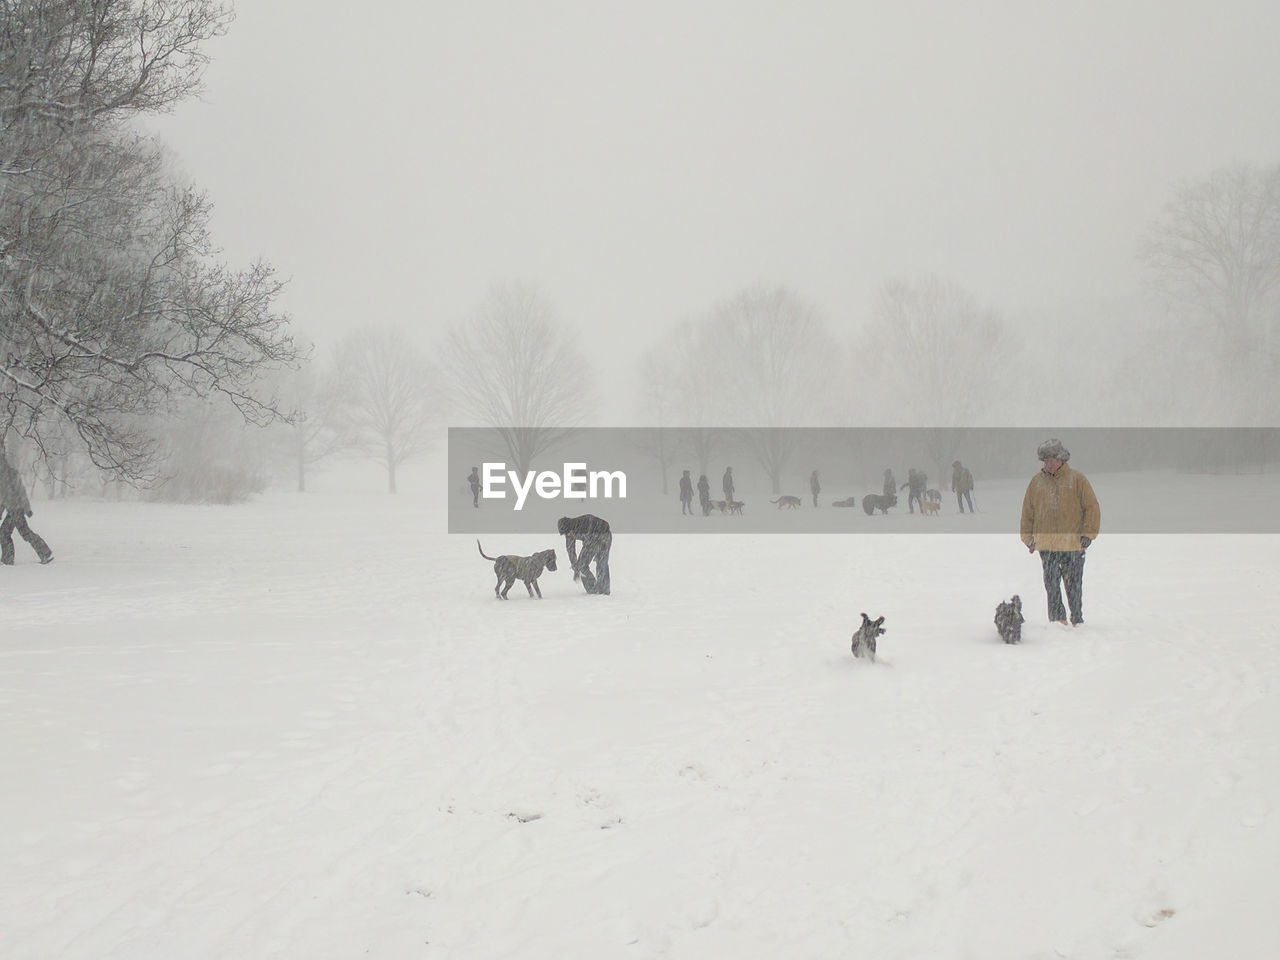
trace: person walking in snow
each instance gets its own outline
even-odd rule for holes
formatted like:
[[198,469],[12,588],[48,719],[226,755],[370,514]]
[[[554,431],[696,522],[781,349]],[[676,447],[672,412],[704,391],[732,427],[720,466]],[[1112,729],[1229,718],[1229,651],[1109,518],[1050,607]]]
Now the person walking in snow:
[[923,499],[927,485],[927,474],[912,467],[909,471],[907,482],[901,487],[908,489],[908,504],[910,513],[914,513],[913,503],[918,503]]
[[705,474],[701,474],[697,486],[699,496],[699,500],[702,511],[704,517],[709,515],[711,510],[710,489],[709,480]]
[[17,471],[9,462],[0,447],[0,516],[0,564],[12,566],[15,562],[15,552],[12,534],[15,529],[34,550],[43,565],[52,561],[53,554],[46,542],[28,526],[27,520],[33,513],[26,489]]
[[477,508],[481,489],[481,482],[479,474],[478,467],[473,466],[472,470],[467,479],[473,496],[473,506]]
[[974,486],[973,476],[969,470],[963,466],[959,460],[954,460],[953,465],[953,475],[951,483],[951,490],[956,493],[960,514],[965,512],[965,502],[967,501],[970,513],[975,513],[971,493]]
[[810,486],[814,507],[818,507],[818,498],[821,488],[818,475],[816,468],[812,473],[810,479]]
[[732,473],[733,467],[727,467],[722,479],[722,488],[726,502],[731,502],[735,499],[734,494],[735,487]]
[[1030,552],[1040,551],[1050,621],[1067,624],[1061,592],[1064,586],[1072,625],[1077,626],[1083,623],[1082,596],[1085,552],[1098,535],[1100,526],[1100,505],[1086,476],[1066,465],[1071,454],[1056,437],[1039,445],[1037,455],[1042,462],[1042,468],[1030,481],[1024,496],[1019,535]]
[[693,484],[690,474],[690,470],[686,469],[683,472],[679,482],[679,493],[682,510],[682,515],[693,515],[692,500],[693,502]]

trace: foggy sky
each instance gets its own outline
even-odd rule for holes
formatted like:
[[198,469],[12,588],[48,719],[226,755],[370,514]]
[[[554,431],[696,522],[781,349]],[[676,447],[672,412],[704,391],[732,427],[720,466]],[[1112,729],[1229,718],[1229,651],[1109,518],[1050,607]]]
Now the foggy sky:
[[428,337],[471,311],[493,280],[533,280],[614,376],[667,328],[751,283],[784,284],[815,302],[842,336],[864,321],[875,289],[886,277],[931,272],[949,277],[1033,332],[1068,305],[1124,301],[1138,294],[1137,237],[1180,182],[1230,162],[1280,162],[1280,5],[1273,2],[945,2],[923,3],[562,2],[498,3],[375,2],[362,10],[339,0],[238,0],[230,34],[210,43],[205,95],[154,124],[214,203],[214,236],[234,263],[262,256],[293,280],[282,304],[321,346],[363,321],[398,321]]

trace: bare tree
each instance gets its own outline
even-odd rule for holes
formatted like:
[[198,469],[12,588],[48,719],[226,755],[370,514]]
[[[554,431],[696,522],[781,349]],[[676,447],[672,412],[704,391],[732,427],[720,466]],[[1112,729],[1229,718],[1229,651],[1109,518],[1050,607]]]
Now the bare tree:
[[160,467],[163,475],[146,489],[146,499],[168,502],[231,504],[241,502],[266,488],[268,480],[268,462],[272,441],[267,430],[248,424],[228,405],[214,402],[212,398],[185,397],[168,407],[163,418],[157,418],[156,428],[164,455]]
[[754,286],[720,303],[697,325],[688,376],[705,392],[706,408],[719,424],[745,427],[752,452],[769,477],[773,493],[779,493],[783,473],[796,447],[796,434],[789,428],[822,425],[839,414],[838,395],[841,349],[816,307],[784,287]]
[[345,394],[334,388],[333,378],[322,376],[310,362],[295,370],[285,371],[280,386],[282,406],[290,411],[290,421],[284,425],[288,432],[286,447],[289,459],[295,467],[298,492],[305,492],[308,468],[340,451],[352,446],[353,440],[343,427],[342,406]]
[[1229,353],[1243,356],[1259,349],[1275,353],[1280,304],[1280,164],[1260,168],[1240,163],[1216,170],[1204,179],[1179,186],[1160,219],[1150,225],[1139,250],[1156,290],[1191,321],[1211,328],[1213,338]]
[[66,426],[98,468],[134,481],[150,475],[158,449],[147,413],[164,405],[172,395],[222,395],[254,423],[277,419],[280,413],[263,387],[262,371],[295,362],[297,353],[273,304],[283,287],[266,263],[235,271],[219,264],[208,231],[209,202],[194,189],[176,184],[160,148],[130,130],[128,121],[141,113],[163,110],[198,90],[206,40],[225,31],[230,10],[205,0],[0,0],[0,236],[0,430],[15,432],[41,449]]
[[533,284],[511,282],[492,286],[470,319],[452,326],[444,341],[441,360],[454,408],[463,419],[495,430],[500,436],[510,462],[518,472],[528,471],[535,459],[565,438],[590,410],[593,401],[591,369],[569,335],[555,318],[551,306]]
[[678,433],[672,429],[677,415],[678,373],[660,348],[652,348],[640,359],[641,395],[642,441],[645,445],[645,451],[658,462],[664,496],[669,493],[669,470],[672,459],[679,450]]
[[930,427],[927,453],[938,478],[961,451],[954,448],[958,434],[952,429],[1006,421],[1013,396],[1025,387],[1019,372],[1029,369],[1018,362],[1022,344],[993,309],[980,305],[976,298],[957,284],[931,275],[914,280],[895,279],[884,282],[877,296],[870,321],[854,350],[862,393],[858,400],[866,422],[889,426]]
[[387,471],[389,493],[396,493],[397,468],[426,451],[431,442],[431,429],[437,404],[434,372],[423,354],[398,330],[388,327],[370,327],[346,337],[340,345],[329,378],[331,422],[363,454],[382,463]]

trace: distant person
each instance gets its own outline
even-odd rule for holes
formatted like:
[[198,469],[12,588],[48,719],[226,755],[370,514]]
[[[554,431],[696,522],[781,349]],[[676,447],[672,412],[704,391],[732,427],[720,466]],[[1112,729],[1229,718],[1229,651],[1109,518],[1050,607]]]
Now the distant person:
[[815,468],[811,474],[810,481],[810,486],[814,507],[818,507],[818,498],[821,488],[819,480],[818,472]]
[[704,517],[709,515],[711,510],[710,489],[709,480],[705,474],[701,474],[697,486],[699,497],[700,506]]
[[[557,521],[558,532],[566,538],[566,549],[575,580],[581,580],[587,593],[609,595],[611,588],[610,583],[609,556],[612,538],[609,524],[601,518],[588,514],[573,518],[563,517]],[[581,554],[576,551],[579,539],[583,543]],[[595,563],[595,575],[591,573],[590,564]]]
[[903,483],[902,488],[908,489],[908,504],[910,513],[914,513],[913,503],[919,503],[924,497],[927,485],[927,474],[912,467],[909,471],[907,483]]
[[1067,624],[1061,589],[1065,587],[1072,626],[1083,624],[1082,601],[1082,583],[1086,549],[1098,535],[1100,526],[1100,507],[1091,485],[1085,476],[1067,466],[1070,452],[1056,438],[1043,442],[1036,451],[1043,467],[1030,481],[1024,497],[1019,536],[1030,552],[1040,551],[1050,621]]
[[953,469],[951,488],[956,494],[960,513],[965,513],[965,504],[967,500],[970,513],[975,513],[971,493],[974,486],[973,476],[969,470],[963,466],[959,460],[955,460],[952,465]]
[[52,561],[53,554],[46,542],[28,526],[27,519],[33,515],[27,492],[18,473],[7,460],[0,448],[0,514],[4,515],[0,521],[0,564],[12,566],[15,562],[15,552],[12,533],[15,529],[34,550],[43,565]]
[[727,467],[722,479],[722,487],[725,497],[726,503],[735,500],[734,491],[735,490],[732,472],[733,467]]
[[481,482],[479,472],[477,467],[473,466],[472,470],[467,479],[473,496],[473,506],[478,508],[478,503],[481,490]]
[[693,482],[690,475],[690,470],[686,469],[683,472],[679,482],[679,494],[682,510],[682,515],[693,515],[694,511],[692,506],[693,496]]

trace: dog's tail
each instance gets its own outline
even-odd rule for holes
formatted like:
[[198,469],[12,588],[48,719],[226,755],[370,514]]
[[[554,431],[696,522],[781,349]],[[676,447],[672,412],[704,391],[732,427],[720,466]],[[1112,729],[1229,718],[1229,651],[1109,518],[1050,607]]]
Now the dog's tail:
[[491,561],[495,561],[499,558],[494,558],[484,554],[482,547],[479,540],[477,538],[477,546],[480,552],[480,555],[487,560]]

